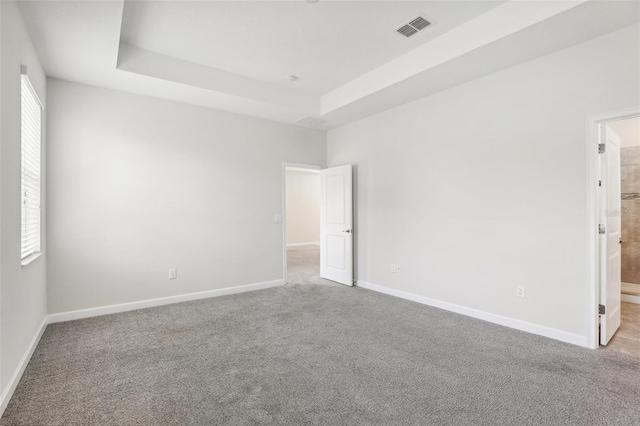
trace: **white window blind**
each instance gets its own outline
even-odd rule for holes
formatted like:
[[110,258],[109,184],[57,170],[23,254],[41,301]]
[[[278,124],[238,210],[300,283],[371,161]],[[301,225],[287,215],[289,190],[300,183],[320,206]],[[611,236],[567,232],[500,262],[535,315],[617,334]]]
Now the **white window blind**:
[[22,210],[21,256],[23,260],[36,253],[40,252],[41,248],[41,126],[42,106],[26,74],[26,67],[23,67],[22,73],[21,90],[21,170]]

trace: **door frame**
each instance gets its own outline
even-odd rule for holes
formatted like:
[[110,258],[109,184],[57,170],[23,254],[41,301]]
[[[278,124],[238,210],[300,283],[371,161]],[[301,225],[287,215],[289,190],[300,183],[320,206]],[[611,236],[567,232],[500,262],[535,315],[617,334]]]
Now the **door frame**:
[[319,171],[325,168],[325,167],[317,165],[283,162],[282,165],[282,243],[283,265],[283,283],[288,284],[287,267],[287,254],[286,231],[286,225],[287,221],[286,212],[286,172],[288,168],[295,168],[300,169],[315,170]]
[[587,172],[586,176],[587,200],[587,222],[588,256],[589,260],[588,273],[587,318],[588,329],[587,347],[594,349],[599,348],[599,318],[598,307],[600,295],[600,264],[599,260],[600,252],[598,227],[602,201],[598,192],[598,180],[600,161],[598,146],[602,132],[602,126],[608,122],[632,118],[640,116],[640,105],[636,107],[594,115],[587,118],[587,142],[586,146]]

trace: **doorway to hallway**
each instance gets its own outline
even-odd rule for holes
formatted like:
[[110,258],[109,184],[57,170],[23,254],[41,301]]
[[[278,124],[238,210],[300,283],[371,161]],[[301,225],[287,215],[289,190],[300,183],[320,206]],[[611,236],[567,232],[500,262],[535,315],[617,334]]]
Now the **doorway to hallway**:
[[285,215],[286,269],[287,283],[296,284],[302,284],[317,283],[320,277],[320,169],[297,167],[285,167]]

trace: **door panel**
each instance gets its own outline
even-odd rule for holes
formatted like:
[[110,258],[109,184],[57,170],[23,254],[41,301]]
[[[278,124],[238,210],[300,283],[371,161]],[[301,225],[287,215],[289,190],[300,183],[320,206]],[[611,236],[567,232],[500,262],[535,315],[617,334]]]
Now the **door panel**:
[[351,286],[353,285],[353,242],[352,197],[352,165],[346,165],[327,169],[321,171],[321,221],[320,238],[321,250],[320,277]]
[[600,344],[606,345],[620,326],[621,318],[621,195],[620,160],[620,138],[608,126],[604,126],[605,151],[602,155],[602,186],[605,190],[603,194],[603,204],[605,208],[603,215],[603,220],[605,227],[605,233],[602,237],[601,262],[602,267],[601,276],[601,291],[600,304],[605,305],[605,314],[601,316],[600,331]]
[[328,245],[327,250],[327,266],[338,269],[343,270],[345,269],[345,237],[339,236],[327,235],[327,242]]
[[330,175],[326,177],[327,212],[327,223],[332,224],[345,224],[345,177],[341,174],[339,175]]

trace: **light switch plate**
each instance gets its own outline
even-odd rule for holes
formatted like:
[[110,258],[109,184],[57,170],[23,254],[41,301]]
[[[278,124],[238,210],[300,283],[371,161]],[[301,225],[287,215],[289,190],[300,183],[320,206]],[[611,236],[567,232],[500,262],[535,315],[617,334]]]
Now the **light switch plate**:
[[283,219],[282,221],[282,215],[277,215],[279,214],[275,215],[274,220],[275,223],[282,223]]

